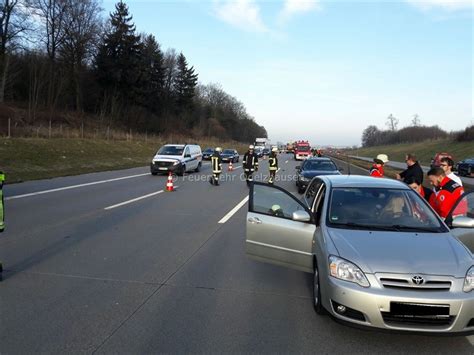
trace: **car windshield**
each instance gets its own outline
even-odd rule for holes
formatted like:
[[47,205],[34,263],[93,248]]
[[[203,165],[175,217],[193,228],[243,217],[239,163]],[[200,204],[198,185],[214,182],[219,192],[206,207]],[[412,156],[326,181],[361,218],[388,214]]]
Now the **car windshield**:
[[211,148],[207,148],[203,153],[213,153],[214,151],[215,150]]
[[400,231],[429,232],[438,233],[447,231],[446,228],[440,221],[420,196],[414,191],[410,190],[379,188],[333,188],[329,206],[328,221],[328,225],[332,227],[354,229],[377,230]]
[[337,168],[333,162],[326,160],[327,161],[308,160],[303,164],[302,169],[304,170],[311,171],[309,170],[322,171],[335,171],[338,169]]
[[229,149],[227,149],[223,151],[223,154],[234,154],[234,151]]
[[184,148],[183,146],[164,146],[160,148],[160,150],[156,153],[159,155],[182,155]]
[[300,151],[309,151],[310,149],[310,147],[308,146],[298,146],[297,150]]

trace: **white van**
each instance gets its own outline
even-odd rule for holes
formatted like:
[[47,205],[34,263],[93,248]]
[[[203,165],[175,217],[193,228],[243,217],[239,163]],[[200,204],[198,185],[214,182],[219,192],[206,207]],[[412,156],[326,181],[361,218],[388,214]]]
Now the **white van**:
[[202,154],[200,145],[188,144],[166,144],[159,149],[152,161],[150,166],[151,174],[156,175],[159,173],[168,173],[170,171],[179,175],[192,171],[199,172],[202,165]]

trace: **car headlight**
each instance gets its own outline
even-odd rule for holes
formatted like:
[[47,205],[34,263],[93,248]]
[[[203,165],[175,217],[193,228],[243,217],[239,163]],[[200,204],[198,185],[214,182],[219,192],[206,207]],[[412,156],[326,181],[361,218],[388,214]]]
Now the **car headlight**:
[[173,164],[173,166],[175,166],[179,164],[180,162],[179,161],[175,161]]
[[329,256],[329,267],[331,276],[339,279],[355,283],[363,287],[370,287],[370,283],[361,269],[354,264],[348,261],[338,257],[334,256]]
[[302,181],[303,181],[307,182],[311,180],[310,179],[305,177],[304,175],[299,175],[299,179]]
[[466,292],[470,292],[474,290],[474,266],[472,266],[468,271],[465,278],[464,283],[463,291]]

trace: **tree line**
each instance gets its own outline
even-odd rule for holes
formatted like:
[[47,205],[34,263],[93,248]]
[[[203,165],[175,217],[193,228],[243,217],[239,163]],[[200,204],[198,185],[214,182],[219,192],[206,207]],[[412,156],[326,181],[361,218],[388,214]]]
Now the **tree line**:
[[361,139],[363,147],[369,147],[383,145],[387,145],[407,143],[416,143],[421,141],[439,139],[450,138],[461,142],[474,141],[474,125],[468,126],[464,131],[448,133],[436,125],[432,126],[428,126],[422,125],[418,115],[414,115],[413,119],[409,126],[398,129],[399,120],[391,114],[386,119],[387,130],[380,129],[374,125],[370,125],[363,131]]
[[104,124],[140,131],[160,133],[178,132],[195,136],[209,136],[246,142],[253,141],[255,137],[267,137],[265,127],[258,125],[239,100],[225,92],[219,84],[200,84],[197,70],[188,61],[184,54],[173,49],[163,50],[154,35],[138,32],[126,3],[120,1],[115,5],[115,9],[105,20],[98,0],[3,0],[0,7],[0,103],[23,105],[27,110],[26,123],[31,124],[42,118],[37,112],[48,112],[51,120],[59,110],[75,111],[90,120],[97,120]]

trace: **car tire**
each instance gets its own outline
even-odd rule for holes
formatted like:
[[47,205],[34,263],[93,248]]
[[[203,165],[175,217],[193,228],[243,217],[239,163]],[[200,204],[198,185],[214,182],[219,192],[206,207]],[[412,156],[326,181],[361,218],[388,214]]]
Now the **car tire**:
[[327,312],[323,306],[322,304],[321,295],[321,291],[319,273],[316,260],[314,260],[313,273],[313,306],[316,313],[320,315],[324,315],[328,313]]
[[156,172],[151,172],[152,175],[155,176],[159,173]]
[[195,172],[198,172],[196,173],[200,172],[201,166],[201,162],[200,162],[195,170]]
[[179,176],[183,176],[185,174],[186,170],[186,166],[184,165],[182,165],[177,174]]
[[299,194],[303,194],[305,192],[305,188],[298,186],[298,192]]

